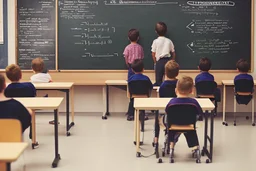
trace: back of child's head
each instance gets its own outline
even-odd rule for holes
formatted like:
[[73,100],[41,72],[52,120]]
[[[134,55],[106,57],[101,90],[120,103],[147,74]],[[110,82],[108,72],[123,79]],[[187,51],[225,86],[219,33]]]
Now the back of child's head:
[[176,61],[172,60],[171,60],[167,62],[165,66],[165,72],[166,76],[170,79],[173,79],[177,77],[179,73],[179,65]]
[[186,95],[190,95],[188,94],[192,93],[194,84],[193,81],[194,80],[190,77],[188,76],[184,76],[182,77],[178,80],[177,85],[176,87],[179,94]]
[[144,65],[142,60],[138,59],[134,60],[134,61],[131,66],[132,70],[136,73],[140,73],[143,72],[144,68]]
[[238,60],[238,61],[236,65],[237,68],[239,72],[248,73],[250,69],[250,66],[247,60],[243,59],[242,59]]
[[15,64],[10,64],[12,65],[7,66],[5,70],[6,71],[6,75],[9,80],[13,82],[18,81],[21,79],[22,75],[22,74],[21,70],[19,66]]
[[165,23],[163,22],[158,22],[156,25],[155,29],[156,33],[160,36],[165,36],[165,35],[167,31],[167,27]]
[[0,76],[0,93],[2,93],[4,91],[5,87],[5,78],[1,73]]
[[136,29],[130,29],[128,33],[128,37],[131,42],[137,42],[139,38],[139,31]]
[[202,71],[207,71],[208,72],[211,68],[211,64],[212,66],[211,61],[211,60],[205,57],[204,57],[200,59],[199,64],[199,69]]
[[39,57],[40,58],[37,58],[33,59],[31,65],[34,72],[38,73],[42,73],[44,70],[44,63],[43,59]]

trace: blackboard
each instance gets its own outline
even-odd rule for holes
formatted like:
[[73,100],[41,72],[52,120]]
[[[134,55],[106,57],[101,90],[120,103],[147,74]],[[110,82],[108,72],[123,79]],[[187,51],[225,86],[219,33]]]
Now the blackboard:
[[4,3],[2,4],[3,10],[2,19],[3,23],[2,23],[3,25],[3,42],[0,43],[0,69],[4,69],[8,64],[8,34],[7,13],[7,0],[3,0],[2,2]]
[[125,69],[123,54],[124,47],[129,44],[127,33],[129,29],[134,28],[139,29],[141,37],[139,43],[143,46],[145,53],[145,57],[144,62],[147,69],[153,69],[153,63],[151,55],[151,46],[152,42],[157,36],[154,30],[156,22],[161,21],[165,22],[168,27],[168,36],[174,43],[178,61],[182,69],[188,70],[197,69],[198,62],[201,57],[207,57],[211,59],[213,64],[212,69],[217,70],[235,70],[236,61],[240,58],[244,58],[251,62],[252,55],[251,50],[252,46],[251,41],[252,12],[252,0],[212,1],[207,0],[203,1],[173,0],[146,0],[142,1],[134,0],[106,0],[102,1],[94,0],[73,0],[71,1],[59,0],[58,15],[58,56],[58,68],[65,70],[120,70]]
[[17,62],[19,66],[23,69],[31,69],[31,60],[37,57],[42,57],[45,63],[47,69],[56,69],[56,44],[55,46],[56,40],[55,36],[56,28],[56,14],[55,16],[56,10],[56,4],[55,0],[17,0],[17,14],[18,14],[17,18],[18,26],[17,30],[18,42],[18,50]]

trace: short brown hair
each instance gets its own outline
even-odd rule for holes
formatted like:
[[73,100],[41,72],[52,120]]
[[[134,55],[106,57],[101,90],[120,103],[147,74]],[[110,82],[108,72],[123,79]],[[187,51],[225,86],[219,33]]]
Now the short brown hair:
[[22,74],[21,70],[19,66],[15,64],[10,64],[12,65],[7,66],[6,69],[5,68],[7,78],[11,81],[19,81],[21,79],[22,75]]
[[4,91],[3,90],[5,89],[5,78],[1,73],[0,76],[0,93]]
[[44,68],[44,62],[42,58],[38,57],[38,58],[33,59],[31,64],[32,68],[35,72],[39,73],[43,72]]
[[172,60],[171,60],[167,62],[165,66],[165,73],[168,78],[173,79],[171,78],[176,78],[178,76],[179,72],[179,65],[176,61]]
[[202,71],[209,71],[211,68],[211,64],[212,66],[211,61],[211,60],[205,57],[204,57],[200,59],[199,64],[199,69]]
[[165,36],[165,35],[167,31],[167,27],[165,23],[163,22],[158,22],[156,25],[155,29],[158,35],[161,36]]
[[136,29],[130,29],[128,33],[128,37],[131,42],[134,42],[138,40],[139,36],[139,31]]
[[134,60],[134,61],[131,66],[132,70],[136,73],[138,73],[143,72],[144,68],[144,65],[142,60],[138,59]]
[[193,87],[194,86],[193,79],[191,77],[187,76],[184,76],[180,78],[177,83],[177,86],[176,86],[179,93],[181,94],[185,94],[185,95],[190,93],[191,91],[192,93]]
[[239,71],[240,72],[248,72],[250,70],[250,66],[247,60],[243,59],[241,59],[237,62],[236,67]]

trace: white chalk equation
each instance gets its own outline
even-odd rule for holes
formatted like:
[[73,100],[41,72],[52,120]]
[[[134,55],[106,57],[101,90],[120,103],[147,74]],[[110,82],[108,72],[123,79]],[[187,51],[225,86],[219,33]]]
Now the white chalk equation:
[[86,34],[86,33],[82,35],[82,38],[93,39],[110,39],[111,37],[112,36],[107,36],[99,34],[98,35],[96,34],[92,34],[94,35]]
[[230,40],[212,39],[203,39],[199,40],[196,40],[188,44],[187,43],[187,47],[191,50],[192,53],[203,54],[225,54],[229,52],[233,46],[238,45],[238,43],[239,42]]
[[114,42],[110,39],[106,40],[102,40],[96,41],[89,40],[85,40],[82,44],[89,46],[97,45],[97,46],[101,45],[99,46],[108,45],[109,45],[113,43]]
[[187,4],[193,6],[235,6],[235,2],[231,1],[188,1]]
[[82,22],[81,25],[90,26],[107,26],[110,24],[107,22],[91,22],[85,21],[87,22]]
[[145,5],[143,6],[154,5],[176,5],[179,3],[177,2],[172,2],[164,1],[166,2],[162,1],[160,2],[152,0],[145,0],[141,1],[137,0],[110,0],[106,0],[104,1],[105,5],[113,5],[120,6],[124,5],[129,6],[139,5],[141,6]]
[[233,29],[233,27],[229,25],[229,20],[213,19],[206,19],[202,20],[194,20],[187,25],[186,28],[193,34],[208,34],[212,33],[217,34],[221,34],[225,33],[225,32]]
[[97,58],[112,57],[117,57],[120,55],[118,53],[114,53],[100,54],[89,53],[85,53],[85,54],[81,56],[84,58],[89,58],[89,57],[93,58]]
[[74,4],[79,3],[81,5],[99,5],[99,1],[97,0],[82,0],[84,1],[80,0],[74,0],[72,1],[64,1],[64,3],[60,1],[59,2],[58,4],[59,6],[64,5],[69,5],[67,4],[72,5],[76,5]]

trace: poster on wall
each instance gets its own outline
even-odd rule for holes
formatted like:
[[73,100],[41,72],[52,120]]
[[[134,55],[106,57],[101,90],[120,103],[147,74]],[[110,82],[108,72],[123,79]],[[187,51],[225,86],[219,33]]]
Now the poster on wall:
[[0,0],[0,44],[3,44],[4,43],[3,28],[4,27],[3,24],[3,0]]

